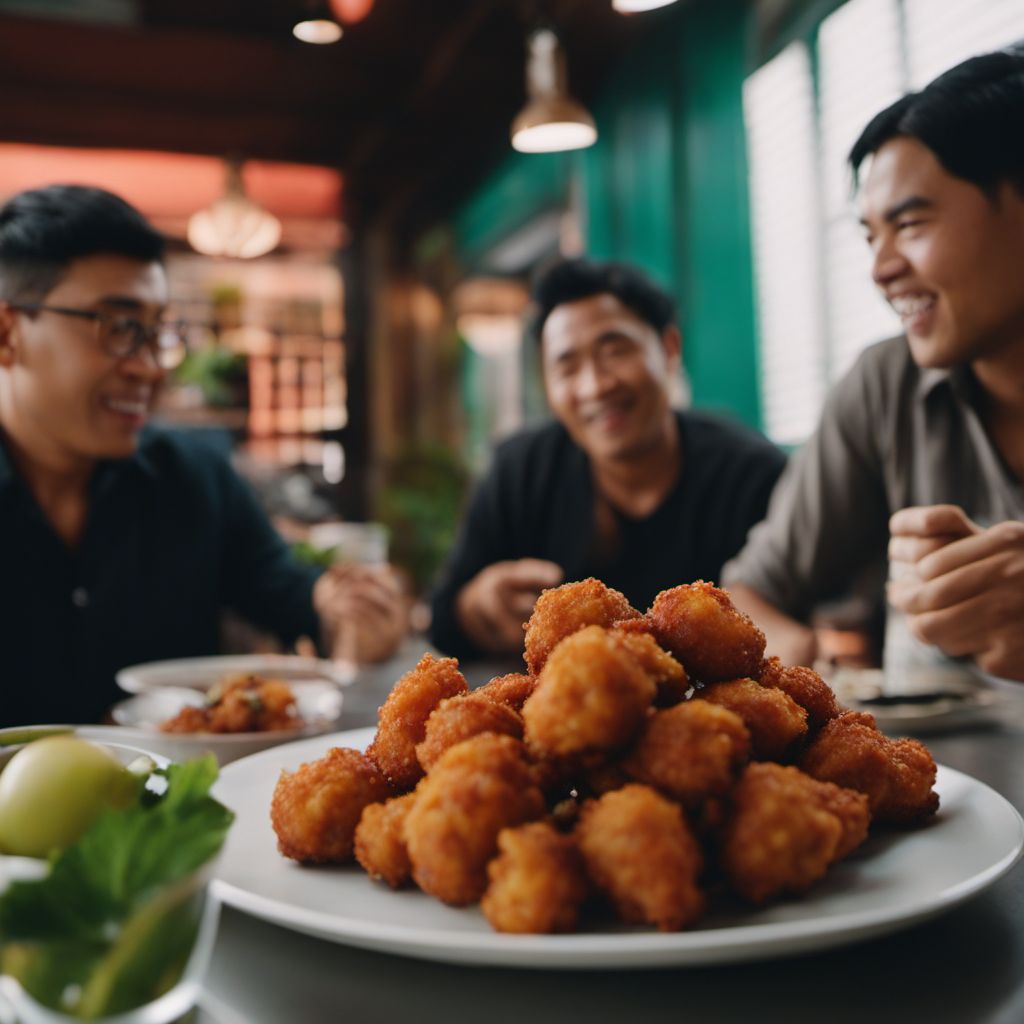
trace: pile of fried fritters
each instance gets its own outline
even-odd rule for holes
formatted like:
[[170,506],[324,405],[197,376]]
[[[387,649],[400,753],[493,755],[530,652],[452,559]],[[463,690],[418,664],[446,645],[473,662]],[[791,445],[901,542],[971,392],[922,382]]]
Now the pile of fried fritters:
[[280,775],[270,813],[281,853],[305,864],[357,861],[370,875],[396,889],[411,884],[453,906],[479,902],[491,925],[504,932],[559,933],[608,918],[674,932],[694,924],[713,900],[736,898],[757,905],[807,889],[864,840],[872,822],[909,826],[921,824],[937,812],[936,766],[928,750],[917,741],[883,736],[870,715],[844,710],[816,671],[764,658],[765,636],[722,589],[702,581],[663,591],[644,615],[596,578],[545,590],[525,627],[526,673],[502,676],[471,692],[454,659],[428,656],[397,682],[380,711],[377,733],[367,751],[333,748],[321,759]]

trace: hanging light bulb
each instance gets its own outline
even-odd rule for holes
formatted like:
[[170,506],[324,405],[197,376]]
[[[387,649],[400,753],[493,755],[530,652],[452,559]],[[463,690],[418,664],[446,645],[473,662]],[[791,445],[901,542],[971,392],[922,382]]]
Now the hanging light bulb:
[[342,27],[331,19],[308,19],[296,23],[292,30],[294,36],[302,42],[318,45],[324,45],[336,42],[340,39],[343,33]]
[[532,153],[560,151],[588,147],[597,140],[597,132],[593,119],[587,110],[568,95],[564,55],[556,35],[548,29],[541,29],[529,36],[526,69],[527,104],[514,120],[511,129],[511,145],[518,151]]
[[365,18],[373,7],[374,0],[328,0],[330,8],[337,21],[347,24],[353,24]]
[[332,16],[332,9],[322,0],[306,0],[304,16],[293,25],[292,32],[295,37],[303,42],[316,45],[327,45],[338,41],[343,36],[343,30],[339,20]]
[[227,161],[225,194],[207,208],[192,215],[189,221],[187,233],[189,242],[198,252],[208,255],[248,259],[264,255],[274,249],[281,237],[281,225],[278,219],[246,196],[243,188],[240,161]]
[[612,5],[613,9],[621,13],[628,14],[644,12],[667,6],[677,1],[675,0],[612,0]]

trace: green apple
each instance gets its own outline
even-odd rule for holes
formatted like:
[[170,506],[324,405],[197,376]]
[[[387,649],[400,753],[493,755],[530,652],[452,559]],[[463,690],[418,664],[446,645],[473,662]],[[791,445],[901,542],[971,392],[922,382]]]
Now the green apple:
[[59,735],[36,740],[15,753],[0,775],[0,851],[18,856],[43,857],[74,842],[105,808],[126,805],[139,790],[139,778],[127,770],[111,752],[93,743],[71,735]]

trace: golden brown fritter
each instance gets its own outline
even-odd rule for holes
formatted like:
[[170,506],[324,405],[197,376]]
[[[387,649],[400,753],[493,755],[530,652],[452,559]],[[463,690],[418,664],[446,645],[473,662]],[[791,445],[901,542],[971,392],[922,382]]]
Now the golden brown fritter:
[[403,831],[416,883],[426,892],[451,905],[464,905],[477,901],[487,886],[486,866],[497,850],[497,834],[504,828],[539,818],[544,812],[543,796],[534,782],[521,740],[486,732],[447,749],[417,789],[417,798],[405,821]]
[[426,653],[416,666],[397,681],[378,713],[378,728],[374,739],[367,751],[368,756],[376,763],[396,792],[411,790],[424,773],[414,749],[424,738],[427,719],[442,699],[468,692],[468,686],[458,667],[458,662],[451,658],[438,658]]
[[807,712],[782,690],[763,686],[751,679],[738,679],[706,686],[699,692],[700,698],[733,711],[743,720],[751,735],[751,756],[758,760],[783,760],[793,753],[807,733]]
[[625,922],[654,924],[661,931],[678,931],[694,922],[703,911],[705,899],[697,884],[702,865],[702,854],[679,806],[646,786],[632,784],[584,804],[575,832],[591,881],[609,897],[620,918]]
[[739,895],[757,904],[786,893],[801,893],[823,877],[830,865],[859,843],[866,834],[870,817],[866,800],[857,800],[859,794],[820,789],[820,784],[793,767],[767,763],[749,764],[732,794],[732,808],[721,838],[720,860],[730,884]]
[[920,824],[936,813],[939,803],[938,794],[933,791],[937,770],[934,760],[925,746],[913,739],[890,739],[877,730],[872,715],[847,711],[826,724],[800,758],[800,766],[808,775],[866,794],[874,820],[904,825]]
[[486,732],[499,733],[521,739],[523,735],[523,724],[521,716],[510,707],[495,702],[476,692],[443,699],[427,719],[424,738],[416,747],[417,757],[424,771],[429,771],[446,749],[475,735]]
[[533,613],[526,624],[524,658],[531,674],[538,676],[548,657],[561,640],[586,626],[593,625],[609,627],[620,620],[640,618],[640,613],[630,605],[624,595],[593,578],[583,580],[544,590],[536,601]]
[[371,878],[384,882],[394,890],[410,882],[412,870],[403,834],[404,821],[416,798],[416,791],[378,803],[370,804],[364,809],[354,835],[354,857]]
[[655,696],[655,684],[633,657],[620,637],[599,626],[588,626],[564,639],[549,656],[533,693],[523,707],[526,740],[533,754],[558,757],[583,753],[615,750],[631,742],[638,731]]
[[838,716],[843,710],[830,687],[814,669],[803,666],[783,667],[778,657],[770,657],[763,662],[760,675],[761,685],[782,690],[807,712],[809,731],[813,733],[828,721]]
[[536,677],[523,673],[511,673],[493,678],[489,682],[473,691],[474,692],[498,703],[506,705],[517,711],[521,711],[522,706],[533,691],[536,684]]
[[621,765],[633,779],[647,784],[693,809],[709,797],[725,793],[732,785],[750,753],[750,733],[740,717],[732,711],[700,699],[694,699],[650,715],[638,741]]
[[580,908],[586,899],[589,889],[582,858],[572,837],[559,832],[548,822],[533,822],[514,828],[503,829],[498,838],[499,855],[490,861],[487,869],[489,885],[481,900],[481,909],[496,931],[514,933],[547,933],[571,931],[575,928]]
[[658,643],[681,661],[690,677],[705,683],[754,676],[759,672],[765,648],[765,636],[749,617],[735,607],[727,592],[703,580],[660,592],[647,614]]
[[[690,687],[690,682],[683,666],[657,643],[644,619],[637,619],[615,626],[610,632],[620,640],[628,653],[651,678],[657,687],[656,703],[660,706],[670,706],[683,700]],[[633,623],[641,623],[645,628],[641,630],[634,627]]]
[[332,747],[320,760],[304,764],[294,772],[282,771],[274,791],[271,804],[271,821],[278,840],[278,848],[283,855],[304,863],[336,863],[352,859],[354,832],[365,807],[390,795],[386,781],[375,765],[359,750]]
[[200,707],[186,706],[175,716],[161,723],[159,727],[161,731],[173,733],[209,732],[214,733],[235,733],[255,731],[274,731],[301,728],[304,723],[298,712],[296,699],[292,688],[284,680],[264,678],[255,674],[241,674],[226,679],[212,688],[207,695],[206,703]]

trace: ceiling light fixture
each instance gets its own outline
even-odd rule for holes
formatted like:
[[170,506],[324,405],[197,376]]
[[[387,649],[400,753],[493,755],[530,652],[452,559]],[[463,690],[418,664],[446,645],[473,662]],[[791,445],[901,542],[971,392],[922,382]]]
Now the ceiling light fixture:
[[613,9],[621,13],[628,14],[638,13],[652,10],[667,6],[677,1],[675,0],[612,0],[612,5]]
[[346,24],[353,24],[365,18],[370,12],[375,0],[328,0],[330,8],[337,21]]
[[311,19],[298,22],[293,27],[292,31],[294,36],[302,42],[318,45],[327,45],[338,41],[343,36],[343,30],[341,26],[331,19]]
[[530,35],[527,44],[526,80],[528,103],[512,122],[511,143],[516,150],[527,153],[553,152],[588,147],[596,141],[597,133],[593,118],[584,107],[568,95],[565,58],[557,37],[550,29],[541,29]]
[[259,257],[273,250],[281,238],[281,223],[275,216],[245,196],[239,160],[229,160],[226,164],[226,193],[208,207],[193,214],[189,221],[187,233],[189,242],[195,250],[206,255],[248,259]]
[[336,42],[343,36],[343,30],[339,20],[332,16],[332,10],[324,0],[306,0],[304,14],[293,26],[292,33],[296,38],[303,42],[316,45],[328,45]]

